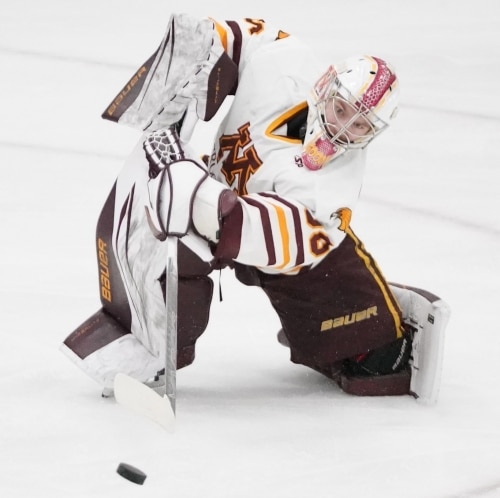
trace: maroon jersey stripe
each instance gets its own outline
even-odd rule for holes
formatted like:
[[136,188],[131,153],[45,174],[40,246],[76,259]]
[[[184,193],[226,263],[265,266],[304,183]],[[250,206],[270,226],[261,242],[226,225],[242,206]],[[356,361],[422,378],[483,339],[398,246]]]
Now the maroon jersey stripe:
[[248,204],[257,208],[259,211],[262,222],[262,224],[266,246],[266,250],[268,255],[268,266],[272,266],[276,264],[276,254],[272,234],[272,228],[269,213],[266,207],[257,201],[251,198],[247,197],[243,197],[244,201]]

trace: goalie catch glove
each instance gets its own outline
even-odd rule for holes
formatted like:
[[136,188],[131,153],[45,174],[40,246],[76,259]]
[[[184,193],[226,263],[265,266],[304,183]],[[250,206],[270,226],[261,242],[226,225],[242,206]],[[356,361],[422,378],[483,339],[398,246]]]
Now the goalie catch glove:
[[178,122],[192,103],[197,118],[207,122],[213,117],[237,82],[238,68],[226,52],[213,20],[200,18],[180,13],[171,16],[165,35],[158,49],[134,74],[112,101],[102,115],[103,118],[144,131],[160,130]]
[[218,242],[222,219],[233,209],[237,202],[237,195],[209,176],[205,167],[190,159],[186,159],[174,126],[150,134],[142,145],[149,163],[148,204],[145,208],[149,226],[155,237],[164,241],[168,235],[183,237],[192,227],[196,233],[212,242]]

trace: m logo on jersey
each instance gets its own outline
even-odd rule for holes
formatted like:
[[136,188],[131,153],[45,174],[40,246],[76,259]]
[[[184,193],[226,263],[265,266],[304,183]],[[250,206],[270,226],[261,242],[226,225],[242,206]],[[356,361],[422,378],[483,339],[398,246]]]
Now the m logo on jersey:
[[262,165],[262,160],[259,158],[251,139],[249,131],[250,124],[248,123],[238,128],[238,133],[233,135],[224,135],[219,138],[219,149],[217,159],[219,162],[225,155],[221,172],[224,176],[228,185],[232,187],[239,195],[244,195],[248,194],[246,186],[249,179]]

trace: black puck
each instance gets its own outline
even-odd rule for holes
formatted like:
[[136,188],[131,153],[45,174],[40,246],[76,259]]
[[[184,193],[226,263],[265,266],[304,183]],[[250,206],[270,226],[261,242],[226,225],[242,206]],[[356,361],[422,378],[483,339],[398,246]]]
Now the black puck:
[[134,483],[141,485],[143,484],[147,476],[145,473],[133,466],[125,463],[120,463],[116,471],[120,475],[126,479]]

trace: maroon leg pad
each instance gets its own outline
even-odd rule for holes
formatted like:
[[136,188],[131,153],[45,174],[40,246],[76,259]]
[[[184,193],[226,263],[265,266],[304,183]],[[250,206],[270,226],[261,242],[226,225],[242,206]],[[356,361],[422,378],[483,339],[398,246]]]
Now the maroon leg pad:
[[349,394],[361,396],[382,396],[405,395],[410,393],[410,383],[411,375],[409,369],[393,374],[376,376],[349,376],[345,374],[341,375],[338,383],[342,390]]
[[83,359],[110,343],[122,337],[130,332],[125,329],[112,317],[101,308],[84,322],[64,340],[64,344],[78,356]]

